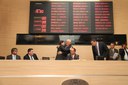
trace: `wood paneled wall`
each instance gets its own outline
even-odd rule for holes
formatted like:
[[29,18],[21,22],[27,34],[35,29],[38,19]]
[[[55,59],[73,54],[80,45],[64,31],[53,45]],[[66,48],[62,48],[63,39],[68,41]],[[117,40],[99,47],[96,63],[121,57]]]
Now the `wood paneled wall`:
[[[6,55],[10,54],[10,49],[13,47],[17,47],[19,50],[19,55],[23,57],[25,55],[28,48],[34,48],[35,51],[41,59],[42,56],[49,56],[53,58],[56,54],[56,45],[21,45],[16,45],[16,34],[19,33],[28,33],[29,27],[29,4],[30,0],[0,0],[0,55],[6,56]],[[114,7],[113,5],[114,13],[114,28],[115,34],[128,34],[128,9],[127,11],[128,5],[128,0],[110,0],[109,1],[113,1]],[[88,60],[92,59],[92,53],[91,46],[82,46],[76,45],[78,46],[73,46],[77,48],[77,53],[80,55],[81,59],[85,59]],[[94,1],[100,1],[98,0],[91,0]],[[103,1],[108,1],[108,0],[100,0]],[[85,1],[86,0],[81,0],[81,1]],[[74,0],[70,0],[68,1],[72,1]],[[52,0],[54,1],[56,0]],[[80,0],[76,0],[78,1]],[[88,1],[90,0],[87,0]]]

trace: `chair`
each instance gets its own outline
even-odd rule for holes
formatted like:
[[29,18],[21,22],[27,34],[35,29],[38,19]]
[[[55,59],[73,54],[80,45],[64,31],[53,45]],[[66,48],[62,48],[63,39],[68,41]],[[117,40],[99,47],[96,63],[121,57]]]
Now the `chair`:
[[4,56],[0,56],[0,60],[5,60],[5,57]]
[[50,57],[42,57],[42,60],[50,60]]

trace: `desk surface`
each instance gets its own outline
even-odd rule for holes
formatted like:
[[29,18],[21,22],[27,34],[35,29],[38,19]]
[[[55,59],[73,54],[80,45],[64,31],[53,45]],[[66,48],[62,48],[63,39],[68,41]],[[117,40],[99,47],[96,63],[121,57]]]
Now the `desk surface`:
[[82,79],[88,82],[89,84],[90,85],[128,85],[128,62],[126,61],[81,61],[83,60],[77,61],[67,61],[43,60],[36,61],[24,60],[20,60],[14,61],[10,60],[2,60],[4,61],[0,61],[0,85],[61,85],[63,81],[70,79]]
[[126,61],[81,61],[63,61],[47,60],[32,61],[24,60],[19,60],[15,61],[9,60],[2,60],[4,61],[0,61],[0,76],[4,76],[19,75],[50,75],[87,75],[85,76],[97,75],[101,76],[105,75],[107,76],[114,75],[118,76],[119,75],[125,76],[127,75],[128,77],[128,62]]

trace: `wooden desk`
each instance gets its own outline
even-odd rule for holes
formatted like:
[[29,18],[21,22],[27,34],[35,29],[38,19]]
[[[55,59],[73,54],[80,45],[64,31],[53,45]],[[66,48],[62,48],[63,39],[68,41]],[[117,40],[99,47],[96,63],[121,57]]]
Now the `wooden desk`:
[[2,60],[4,61],[0,61],[0,85],[61,85],[63,81],[64,81],[68,79],[82,79],[86,80],[89,84],[90,85],[128,85],[128,62],[126,61],[81,61],[65,61],[45,60],[47,61],[42,60],[38,61],[20,60],[14,61],[10,60]]

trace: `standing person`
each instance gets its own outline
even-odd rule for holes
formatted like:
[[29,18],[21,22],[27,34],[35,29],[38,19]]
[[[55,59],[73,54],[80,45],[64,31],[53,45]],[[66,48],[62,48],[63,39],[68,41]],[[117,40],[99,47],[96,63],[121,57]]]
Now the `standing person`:
[[20,60],[21,58],[18,54],[18,49],[16,48],[12,48],[11,50],[11,54],[6,57],[7,60]]
[[57,53],[55,61],[56,60],[64,60],[65,58],[65,54],[64,56],[65,50],[65,42],[64,41],[60,41],[59,44],[59,46],[57,46]]
[[66,58],[69,53],[70,53],[70,49],[73,48],[72,45],[72,43],[70,39],[68,39],[67,38],[65,47],[65,51],[64,56],[65,54],[65,59],[68,59]]
[[107,45],[103,42],[99,42],[94,39],[92,41],[91,39],[92,48],[94,60],[105,60],[105,57],[108,61],[109,52],[107,51],[109,51]]
[[109,60],[118,60],[119,58],[119,53],[117,49],[115,48],[115,44],[113,43],[110,44],[109,53]]
[[24,56],[24,60],[38,60],[38,58],[36,54],[34,52],[32,48],[29,48],[27,52],[29,52]]
[[79,60],[79,56],[80,55],[76,54],[76,49],[75,48],[71,48],[70,51],[70,52],[67,56],[67,60]]
[[119,53],[121,57],[121,60],[127,60],[128,62],[128,51],[127,44],[122,44],[122,48],[119,49]]

